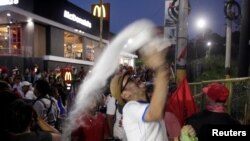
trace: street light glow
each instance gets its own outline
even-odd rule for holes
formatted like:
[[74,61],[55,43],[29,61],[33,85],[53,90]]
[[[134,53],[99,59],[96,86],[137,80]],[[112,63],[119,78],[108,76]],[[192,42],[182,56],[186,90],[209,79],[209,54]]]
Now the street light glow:
[[201,18],[201,20],[200,18],[197,22],[197,27],[201,29],[204,29],[206,26],[206,21],[205,20]]
[[208,47],[212,45],[211,41],[207,42],[207,45]]

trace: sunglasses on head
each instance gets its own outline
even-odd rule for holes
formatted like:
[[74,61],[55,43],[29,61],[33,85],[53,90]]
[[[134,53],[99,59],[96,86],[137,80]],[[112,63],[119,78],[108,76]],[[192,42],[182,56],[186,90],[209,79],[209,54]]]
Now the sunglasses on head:
[[121,93],[124,91],[129,82],[132,82],[136,80],[136,76],[134,75],[129,75],[129,76],[128,75],[124,75],[122,78],[122,81],[121,82],[123,82],[126,76],[127,76],[128,76],[128,77],[128,78],[124,85],[122,84],[124,83],[122,83],[121,88]]

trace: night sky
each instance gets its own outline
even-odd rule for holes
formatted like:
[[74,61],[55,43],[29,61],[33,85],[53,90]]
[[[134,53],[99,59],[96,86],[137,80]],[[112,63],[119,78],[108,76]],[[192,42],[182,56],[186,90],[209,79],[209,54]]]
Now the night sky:
[[[164,10],[165,0],[103,0],[104,3],[110,3],[111,11],[111,15],[110,28],[111,32],[118,33],[129,24],[139,19],[146,18],[151,20],[158,26],[164,26]],[[225,35],[225,26],[226,20],[224,14],[224,0],[190,0],[191,8],[191,12],[188,19],[189,19],[188,26],[189,37],[192,38],[201,32],[197,28],[195,22],[198,17],[204,17],[204,19],[207,19],[207,27],[211,29],[212,31],[217,33],[223,36]],[[95,4],[101,2],[98,0],[68,0],[89,12],[91,8],[91,4]],[[233,31],[240,27],[234,25]],[[237,0],[241,6],[242,0]]]

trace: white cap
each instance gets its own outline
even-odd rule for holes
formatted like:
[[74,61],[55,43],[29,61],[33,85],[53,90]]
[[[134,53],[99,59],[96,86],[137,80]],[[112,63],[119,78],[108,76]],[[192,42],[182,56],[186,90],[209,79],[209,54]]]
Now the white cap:
[[30,86],[32,84],[27,81],[23,81],[21,84],[21,87],[26,86]]

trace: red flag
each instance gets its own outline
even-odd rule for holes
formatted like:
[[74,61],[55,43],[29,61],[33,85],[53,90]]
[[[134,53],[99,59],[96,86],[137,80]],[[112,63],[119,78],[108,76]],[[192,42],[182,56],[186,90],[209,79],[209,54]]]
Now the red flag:
[[166,111],[168,111],[174,113],[176,117],[177,117],[179,121],[181,126],[183,126],[185,122],[186,118],[193,114],[193,113],[197,111],[197,107],[195,102],[193,98],[191,90],[187,81],[187,79],[185,76],[184,78],[180,84],[179,85],[175,92],[168,98],[166,107]]

